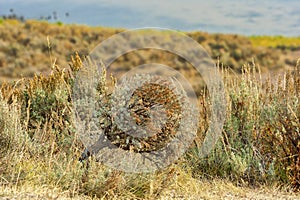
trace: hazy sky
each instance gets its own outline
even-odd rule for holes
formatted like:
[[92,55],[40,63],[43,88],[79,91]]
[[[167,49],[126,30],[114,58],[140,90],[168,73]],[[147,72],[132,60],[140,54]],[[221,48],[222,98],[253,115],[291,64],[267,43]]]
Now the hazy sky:
[[[264,34],[273,35],[287,35],[300,36],[300,0],[253,0],[249,1],[243,0],[225,0],[221,1],[213,0],[206,1],[202,0],[123,0],[83,0],[85,1],[74,0],[0,0],[0,15],[9,14],[9,9],[13,8],[16,14],[23,15],[27,18],[38,18],[43,15],[44,16],[52,15],[53,11],[57,12],[59,16],[59,20],[68,23],[78,23],[92,25],[132,28],[148,27],[150,26],[184,30],[199,30],[211,32],[238,33],[249,35],[260,35]],[[71,15],[68,17],[64,16],[67,11]]]

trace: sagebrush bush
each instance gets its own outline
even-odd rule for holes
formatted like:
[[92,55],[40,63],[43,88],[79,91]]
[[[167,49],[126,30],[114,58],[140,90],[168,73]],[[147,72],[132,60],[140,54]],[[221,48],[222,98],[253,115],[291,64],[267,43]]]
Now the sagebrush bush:
[[[32,79],[24,82],[22,86],[17,89],[7,84],[3,84],[1,88],[0,115],[1,125],[0,133],[1,143],[0,171],[2,180],[5,180],[4,184],[8,187],[20,186],[35,187],[42,185],[48,185],[51,187],[58,187],[68,192],[71,197],[77,194],[84,194],[92,197],[107,198],[125,198],[141,199],[158,197],[164,189],[168,187],[171,183],[172,178],[175,174],[174,169],[168,168],[154,174],[126,174],[116,170],[110,169],[99,163],[92,157],[85,161],[79,163],[79,158],[84,148],[76,132],[72,114],[72,101],[70,88],[73,86],[76,73],[82,67],[82,62],[77,53],[71,63],[71,71],[66,71],[55,66],[52,72],[48,77],[42,76],[36,76]],[[98,84],[98,91],[105,91],[104,85]]]
[[[197,159],[197,149],[191,149],[191,156],[188,156],[189,161],[194,168],[194,175],[207,177],[216,176],[254,185],[261,183],[266,183],[271,184],[275,182],[291,183],[297,191],[299,188],[299,171],[300,117],[299,109],[300,92],[299,82],[300,84],[299,63],[293,71],[287,72],[276,80],[263,82],[259,74],[256,73],[257,69],[254,64],[244,67],[242,75],[240,78],[229,76],[228,72],[224,71],[223,74],[228,97],[227,116],[223,131],[223,136],[214,150],[207,158],[201,159]],[[208,110],[209,104],[203,104]]]
[[[167,168],[152,174],[132,174],[110,169],[101,163],[97,163],[93,156],[82,162],[78,161],[84,148],[77,134],[72,113],[72,89],[77,71],[84,67],[78,54],[73,57],[69,70],[62,69],[55,65],[50,76],[39,75],[27,81],[21,81],[17,87],[6,84],[1,85],[0,106],[0,176],[9,187],[29,185],[34,186],[47,185],[59,188],[68,193],[70,197],[79,194],[83,194],[98,198],[150,199],[158,198],[164,190],[186,184],[178,181],[186,179],[182,176],[191,176],[195,179],[220,177],[231,180],[239,184],[245,184],[253,186],[264,184],[294,185],[295,190],[299,188],[299,147],[300,108],[299,104],[300,94],[300,64],[294,71],[287,73],[276,81],[263,82],[256,73],[257,69],[254,65],[245,66],[241,76],[233,77],[228,71],[223,70],[224,81],[227,94],[227,114],[222,136],[212,153],[204,158],[199,158],[197,153],[203,140],[209,123],[210,111],[210,98],[208,93],[204,91],[199,93],[200,119],[198,134],[194,144],[186,154],[186,156]],[[165,87],[150,84],[139,88],[133,96],[132,115],[136,117],[136,123],[145,124],[150,117],[146,115],[138,116],[135,108],[142,108],[147,110],[152,98],[156,95],[163,96],[162,103],[169,104],[177,108],[168,110],[176,114],[182,109],[177,101],[172,101],[174,94]],[[109,111],[109,94],[103,73],[96,90],[105,96],[105,101],[99,101],[99,106]],[[118,139],[121,148],[130,149],[125,139]],[[118,140],[113,137],[116,132],[106,132],[114,142]],[[138,101],[133,100],[147,96],[143,105]],[[174,127],[175,129],[178,118],[172,118]],[[151,93],[154,89],[163,93]]]

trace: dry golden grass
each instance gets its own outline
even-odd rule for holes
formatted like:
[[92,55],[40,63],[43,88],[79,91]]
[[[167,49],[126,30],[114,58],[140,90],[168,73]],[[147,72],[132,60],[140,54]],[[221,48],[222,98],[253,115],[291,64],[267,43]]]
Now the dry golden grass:
[[[265,187],[263,186],[257,189],[245,187],[239,187],[228,181],[220,180],[216,179],[212,180],[197,180],[190,177],[190,175],[182,173],[178,173],[171,182],[172,184],[168,187],[164,189],[160,196],[150,196],[141,199],[156,199],[167,200],[176,199],[180,200],[187,199],[195,200],[208,199],[214,200],[215,199],[241,199],[248,200],[246,199],[287,200],[296,200],[300,198],[299,194],[289,192],[289,190],[284,191],[275,187]],[[34,186],[30,185],[22,185],[24,186],[16,187],[0,186],[0,198],[3,199],[58,199],[120,199],[139,199],[129,194],[125,190],[123,194],[99,197],[81,194],[77,194],[73,191],[63,190],[55,186],[43,185]],[[149,187],[151,189],[151,182]]]
[[[37,75],[31,79],[22,79],[14,85],[1,84],[0,92],[0,198],[9,199],[123,199],[299,199],[300,155],[299,131],[300,123],[300,59],[296,68],[275,80],[266,79],[266,82],[260,79],[259,67],[254,64],[244,66],[239,75],[232,75],[232,68],[222,68],[227,100],[227,114],[222,136],[215,148],[208,157],[200,158],[197,153],[199,145],[203,139],[209,118],[209,96],[198,87],[199,102],[203,105],[200,110],[201,120],[197,141],[180,160],[167,168],[154,173],[134,174],[113,170],[98,162],[92,157],[85,161],[79,162],[80,156],[84,148],[77,134],[72,116],[71,88],[77,71],[83,67],[79,54],[70,59],[71,64],[70,68],[64,69],[60,67],[54,62],[56,55],[51,54],[51,72],[48,76],[44,75]],[[13,32],[18,25],[48,33],[62,33],[66,30],[45,23],[35,22],[27,22],[27,24],[9,23]],[[71,26],[69,32],[83,35],[84,31]],[[99,84],[98,92],[105,91],[104,85]],[[46,53],[50,44],[45,44]],[[90,34],[89,28],[86,27],[86,33]],[[220,36],[214,35],[217,42]],[[108,105],[101,104],[105,109]],[[166,60],[170,55],[164,55]],[[107,96],[108,101],[110,96],[104,92]],[[196,32],[194,36],[200,36]]]
[[[266,118],[260,118],[257,114],[260,110],[261,101],[265,102],[278,95],[286,100],[296,98],[300,88],[298,71],[285,76],[285,82],[289,84],[281,88],[281,80],[277,83],[278,89],[274,94],[272,83],[267,83],[265,89],[272,92],[264,93],[264,86],[257,79],[250,66],[245,68],[241,79],[235,79],[223,72],[229,99],[229,110],[227,122],[224,128],[224,135],[220,143],[208,158],[201,159],[197,158],[197,154],[192,154],[198,147],[191,147],[186,156],[167,168],[152,174],[131,174],[110,169],[99,163],[92,157],[82,163],[78,161],[83,148],[68,118],[68,86],[70,77],[68,73],[56,66],[50,77],[38,76],[26,83],[23,90],[14,88],[8,85],[2,86],[0,110],[1,130],[1,164],[0,197],[20,199],[90,199],[94,198],[99,199],[295,199],[300,198],[298,194],[291,191],[299,186],[298,179],[299,173],[297,157],[294,153],[298,151],[292,144],[282,142],[276,137],[293,139],[292,135],[278,135],[277,129],[282,128],[280,124],[267,123]],[[73,70],[78,70],[82,62],[77,54],[73,60]],[[299,117],[299,110],[293,110],[300,105],[290,103],[291,116]],[[257,124],[260,120],[264,120],[265,125],[260,124],[261,135],[257,135]],[[264,163],[265,164],[259,173],[253,164]],[[279,159],[279,163],[266,163],[271,155],[274,159]],[[289,125],[297,122],[292,118],[282,123]],[[285,159],[288,155],[295,156],[295,161]],[[269,150],[276,150],[274,154],[270,154]],[[271,166],[275,167],[277,171],[272,171]],[[287,113],[278,113],[290,117]],[[240,121],[233,121],[237,116]],[[65,114],[57,114],[64,110]],[[57,103],[53,104],[54,96]],[[268,174],[268,170],[275,175]],[[296,125],[294,132],[298,130]],[[237,138],[234,134],[240,134]],[[279,111],[284,110],[279,107]]]

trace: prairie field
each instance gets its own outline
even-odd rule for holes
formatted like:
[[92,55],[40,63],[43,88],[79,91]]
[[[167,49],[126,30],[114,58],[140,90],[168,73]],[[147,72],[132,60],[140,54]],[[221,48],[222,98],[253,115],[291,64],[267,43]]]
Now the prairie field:
[[[105,27],[94,27],[29,20],[22,22],[15,20],[0,20],[0,199],[230,199],[300,199],[300,39],[277,36],[247,36],[228,34],[211,34],[204,32],[190,32],[184,33],[199,43],[207,52],[215,62],[224,84],[226,104],[226,116],[221,136],[212,151],[205,157],[198,156],[210,123],[211,109],[211,98],[202,79],[185,59],[168,52],[148,49],[130,52],[118,58],[110,67],[113,78],[106,80],[106,74],[102,73],[96,88],[97,100],[101,109],[100,118],[109,124],[105,127],[107,137],[125,150],[144,151],[161,147],[165,139],[171,137],[169,133],[176,130],[175,126],[168,127],[155,138],[137,140],[143,145],[138,148],[132,143],[126,142],[129,136],[116,129],[111,116],[111,88],[115,86],[113,79],[139,65],[158,62],[170,66],[191,80],[191,84],[197,96],[197,101],[200,105],[199,114],[200,118],[196,138],[185,153],[174,163],[165,168],[152,173],[128,173],[107,167],[93,155],[80,162],[85,147],[79,137],[73,114],[72,90],[76,75],[87,66],[91,66],[88,55],[98,44],[111,36],[125,30]],[[166,88],[162,87],[159,94],[166,98],[166,103],[171,94]],[[169,104],[172,117],[178,114],[176,109],[177,103]],[[151,100],[151,90],[146,87],[144,93],[145,101]],[[118,47],[112,46],[108,51]],[[137,116],[137,120],[145,120]]]

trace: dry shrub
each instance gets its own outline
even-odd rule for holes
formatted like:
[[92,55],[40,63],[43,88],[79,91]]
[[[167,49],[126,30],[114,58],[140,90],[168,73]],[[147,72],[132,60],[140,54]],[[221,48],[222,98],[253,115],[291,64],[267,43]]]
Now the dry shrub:
[[[225,87],[227,91],[227,116],[223,131],[223,136],[216,147],[208,157],[200,159],[197,158],[197,149],[191,149],[188,155],[188,163],[193,166],[194,176],[207,177],[214,177],[216,176],[236,181],[239,184],[245,184],[254,186],[265,183],[270,184],[275,184],[279,183],[290,184],[297,190],[299,189],[299,162],[300,120],[300,106],[299,102],[300,98],[300,69],[298,60],[298,64],[294,71],[286,72],[282,77],[278,77],[278,81],[262,81],[260,73],[257,74],[258,69],[254,65],[248,65],[243,67],[242,76],[236,77],[227,70],[223,70]],[[209,104],[202,104],[205,110],[209,110]],[[202,112],[201,116],[205,117]]]
[[[191,171],[194,178],[205,177],[220,177],[230,179],[240,184],[246,183],[252,186],[264,183],[292,184],[295,189],[299,188],[299,129],[300,109],[299,105],[300,93],[300,64],[298,64],[296,70],[288,73],[275,84],[270,81],[264,84],[256,75],[257,69],[253,66],[245,66],[242,75],[234,78],[225,69],[223,72],[227,94],[227,117],[223,132],[223,136],[214,150],[207,158],[197,158],[198,145],[194,145],[187,154],[186,159],[175,165],[152,174],[131,174],[109,169],[101,163],[97,163],[93,157],[86,161],[78,162],[83,147],[76,134],[72,119],[72,108],[71,91],[77,71],[82,68],[82,61],[77,53],[72,59],[69,72],[54,65],[51,74],[47,76],[36,76],[19,88],[5,84],[1,86],[0,105],[0,177],[9,185],[32,185],[39,186],[43,184],[60,188],[71,196],[78,194],[85,194],[91,197],[107,198],[140,199],[156,199],[166,190],[177,185],[185,185],[184,181],[176,182],[176,171]],[[175,114],[181,111],[177,101],[171,102],[173,93],[165,87],[150,84],[139,88],[133,97],[132,115],[136,117],[136,123],[147,123],[149,116],[145,115],[137,115],[135,108],[141,108],[143,114],[151,103],[151,98],[156,95],[150,92],[154,89],[160,91],[157,95],[163,96],[162,103],[175,108],[169,108],[170,114]],[[196,143],[200,145],[209,122],[210,110],[209,96],[204,91],[199,98],[201,119],[199,133]],[[109,107],[109,94],[105,92],[107,86],[99,79],[98,92],[107,96],[102,103],[104,111]],[[126,149],[130,149],[124,140],[118,142]],[[138,99],[147,97],[142,103]],[[174,129],[176,129],[176,119],[174,119]]]
[[299,190],[300,184],[300,129],[300,102],[299,104],[300,96],[300,58],[294,71],[290,71],[279,77],[277,82],[272,84],[268,82],[267,85],[267,90],[262,103],[264,107],[264,112],[261,118],[266,122],[257,128],[261,131],[262,143],[259,147],[265,158],[274,164],[275,170],[282,181],[288,179],[295,188]]

